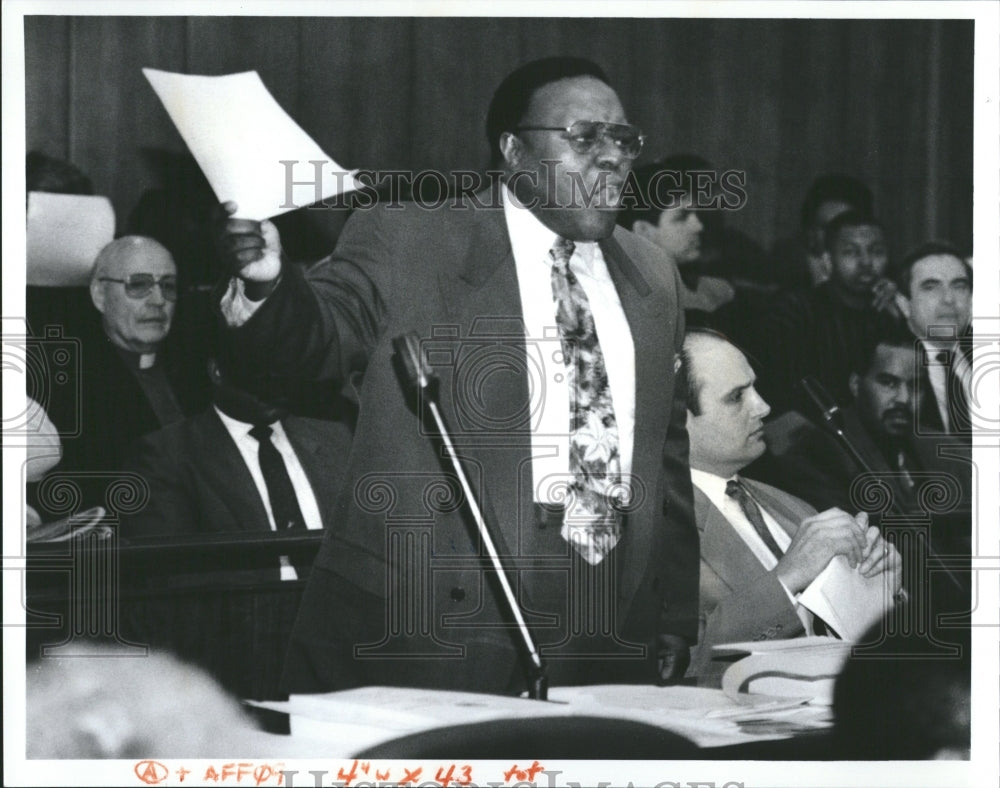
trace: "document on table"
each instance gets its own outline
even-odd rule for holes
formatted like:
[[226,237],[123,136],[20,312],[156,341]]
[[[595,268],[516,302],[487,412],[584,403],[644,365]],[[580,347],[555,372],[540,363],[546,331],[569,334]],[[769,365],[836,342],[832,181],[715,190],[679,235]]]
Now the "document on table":
[[733,663],[722,676],[722,689],[727,696],[738,701],[758,695],[787,698],[822,706],[831,704],[836,679],[850,654],[851,642],[827,637],[811,637],[767,641],[724,644],[715,647],[716,652],[731,653],[747,652],[750,656]]
[[256,71],[217,76],[188,75],[144,68],[144,73],[212,187],[219,202],[233,200],[239,204],[238,217],[261,220],[316,203],[358,188],[353,172],[341,167],[285,112],[268,91]]
[[110,201],[102,196],[60,194],[43,192],[29,192],[27,210],[26,257],[26,284],[33,286],[80,286],[88,284],[95,259],[102,248],[113,240],[115,229],[115,214]]
[[[548,702],[484,694],[392,687],[370,687],[313,695],[294,695],[286,702],[252,702],[257,705],[289,714],[291,734],[294,738],[337,742],[345,758],[393,739],[433,729],[491,721],[560,716],[589,716],[636,721],[673,731],[704,747],[719,746],[787,737],[799,731],[829,725],[827,710],[806,706],[806,699],[776,698],[757,695],[734,701],[720,690],[690,687],[658,687],[650,685],[598,685],[551,688]],[[765,727],[764,722],[774,722],[776,726]]]

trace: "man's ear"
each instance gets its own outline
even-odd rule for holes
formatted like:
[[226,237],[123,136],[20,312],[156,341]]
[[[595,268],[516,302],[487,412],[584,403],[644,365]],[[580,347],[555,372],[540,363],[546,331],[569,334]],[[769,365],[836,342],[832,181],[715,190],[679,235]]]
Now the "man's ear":
[[657,226],[646,220],[638,219],[633,222],[632,228],[632,232],[641,237],[647,240],[652,240]]
[[851,372],[849,378],[849,389],[853,398],[857,399],[859,389],[860,379],[856,372]]
[[828,251],[824,250],[820,258],[821,262],[821,271],[827,279],[831,278],[833,268],[832,259]]
[[499,142],[499,149],[507,165],[512,169],[516,169],[521,160],[523,151],[520,139],[514,134],[510,132],[504,132],[500,135]]
[[105,292],[103,284],[96,277],[90,282],[89,290],[92,301],[95,307],[100,313],[104,314]]
[[911,316],[911,307],[910,300],[902,292],[897,291],[894,297],[896,305],[903,317],[908,321]]

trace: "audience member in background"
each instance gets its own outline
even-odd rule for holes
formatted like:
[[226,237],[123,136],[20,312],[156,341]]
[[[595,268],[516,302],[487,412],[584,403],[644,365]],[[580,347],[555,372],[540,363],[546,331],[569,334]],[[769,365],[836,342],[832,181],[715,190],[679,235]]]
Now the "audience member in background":
[[760,362],[763,392],[779,414],[794,409],[809,415],[812,407],[800,391],[800,380],[808,375],[820,382],[837,402],[845,405],[851,400],[847,382],[854,363],[853,356],[886,330],[896,314],[895,287],[884,275],[888,264],[888,253],[881,224],[875,219],[849,210],[830,221],[826,231],[826,256],[831,272],[830,280],[810,290],[785,293],[772,309],[760,315],[758,325],[742,339]]
[[[619,213],[619,223],[658,246],[680,270],[684,288],[680,293],[682,305],[686,311],[695,310],[711,313],[735,298],[735,290],[725,279],[700,274],[696,269],[702,254],[703,226],[697,203],[699,174],[703,174],[711,185],[714,175],[707,161],[678,155],[635,169],[633,175],[642,204]],[[704,163],[704,168],[696,169],[691,165]]]
[[812,614],[798,603],[798,595],[823,571],[833,557],[842,555],[867,578],[888,571],[893,593],[900,590],[901,560],[895,547],[887,544],[863,512],[853,517],[838,508],[819,513],[806,502],[776,488],[741,477],[738,473],[764,452],[763,421],[771,409],[755,390],[755,374],[742,352],[719,334],[695,329],[686,335],[683,354],[689,380],[687,423],[696,521],[701,538],[699,637],[689,673],[698,677],[699,684],[718,684],[725,664],[712,662],[712,645],[729,642],[790,638],[814,633],[817,625]]
[[825,174],[816,178],[809,187],[801,206],[801,230],[798,236],[777,242],[772,253],[776,274],[789,288],[806,288],[818,286],[832,277],[825,246],[825,231],[829,222],[842,213],[851,210],[867,215],[873,214],[873,196],[870,188],[857,178],[839,174]]
[[[289,414],[277,395],[265,399],[239,388],[213,359],[208,366],[213,388],[213,405],[199,414],[145,436],[140,442],[135,456],[125,467],[143,477],[150,487],[150,498],[144,509],[122,520],[121,532],[125,537],[159,535],[198,534],[217,532],[250,533],[322,528],[333,522],[333,507],[340,489],[350,443],[350,429],[336,422],[299,418]],[[283,561],[282,578],[294,579],[294,567]]]
[[884,620],[876,623],[862,639],[863,648],[855,648],[836,681],[833,700],[834,736],[837,757],[855,760],[969,760],[970,754],[971,718],[971,641],[969,629],[932,627],[930,638],[921,630],[899,628],[899,623],[913,616],[911,603],[889,611]]
[[81,376],[78,402],[75,389],[54,403],[49,413],[56,426],[60,424],[59,409],[79,407],[80,435],[63,439],[64,457],[61,470],[85,473],[75,479],[83,489],[85,505],[102,504],[108,476],[87,479],[86,472],[116,473],[132,443],[142,435],[178,421],[204,404],[207,392],[200,376],[186,364],[186,358],[165,352],[178,295],[175,264],[169,252],[155,240],[137,236],[126,236],[110,243],[99,253],[91,276],[90,297],[100,317],[100,331],[82,340]]
[[913,335],[919,340],[924,352],[921,387],[924,391],[918,422],[918,431],[969,435],[971,428],[970,402],[972,402],[972,351],[971,322],[973,274],[971,266],[953,246],[937,242],[925,244],[908,255],[899,266],[897,303]]
[[858,353],[848,381],[852,404],[840,409],[839,418],[844,432],[865,463],[864,468],[838,438],[829,431],[811,425],[803,427],[795,437],[790,449],[777,456],[768,455],[763,464],[755,464],[754,471],[766,481],[780,481],[788,490],[818,508],[836,507],[853,509],[864,505],[858,496],[867,497],[861,490],[851,490],[855,481],[869,471],[877,474],[889,487],[897,511],[914,512],[920,510],[915,493],[924,473],[955,474],[961,468],[945,466],[947,461],[937,456],[938,441],[914,435],[915,415],[918,408],[918,356],[913,338],[903,325],[898,325]]
[[126,656],[110,647],[74,642],[72,656],[42,658],[27,665],[25,750],[29,759],[113,759],[226,757],[238,752],[262,758],[267,747],[279,748],[259,731],[235,698],[228,696],[208,674],[165,653]]

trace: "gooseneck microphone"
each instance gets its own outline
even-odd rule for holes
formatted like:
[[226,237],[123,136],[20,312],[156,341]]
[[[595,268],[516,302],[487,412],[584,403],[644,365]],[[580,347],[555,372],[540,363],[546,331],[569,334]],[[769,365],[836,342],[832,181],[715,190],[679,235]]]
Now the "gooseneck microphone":
[[469,511],[472,515],[497,577],[510,612],[521,636],[531,669],[528,697],[539,700],[547,700],[547,677],[544,663],[525,620],[502,562],[483,512],[478,504],[468,477],[451,440],[449,431],[438,403],[438,381],[421,350],[419,337],[412,332],[396,337],[393,341],[398,371],[409,395],[416,395],[418,404],[423,403],[431,417],[435,431],[442,444],[461,485]]
[[[844,428],[843,415],[838,404],[818,380],[812,377],[801,378],[800,385],[815,407],[824,425],[836,435],[844,449],[848,452],[861,469],[868,473],[872,473],[872,469],[848,437]],[[899,514],[903,513],[894,502],[894,507]]]

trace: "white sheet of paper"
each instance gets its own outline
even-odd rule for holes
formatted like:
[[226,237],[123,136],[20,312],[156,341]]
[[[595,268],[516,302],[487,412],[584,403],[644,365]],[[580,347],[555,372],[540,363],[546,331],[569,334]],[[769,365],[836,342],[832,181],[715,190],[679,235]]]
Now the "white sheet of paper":
[[239,204],[238,217],[260,220],[313,204],[357,188],[353,174],[340,166],[285,112],[268,91],[256,71],[219,76],[190,75],[143,68],[144,73],[221,202],[232,200]]
[[882,573],[868,579],[850,567],[844,556],[836,556],[802,593],[799,598],[800,603],[831,626],[844,640],[858,642],[869,627],[881,618],[892,604],[891,594],[887,587],[886,578]]
[[108,198],[102,196],[76,195],[29,191],[27,209],[26,270],[27,284],[34,286],[81,286],[89,284],[90,274],[97,255],[104,246],[114,239],[115,225],[114,210]]

